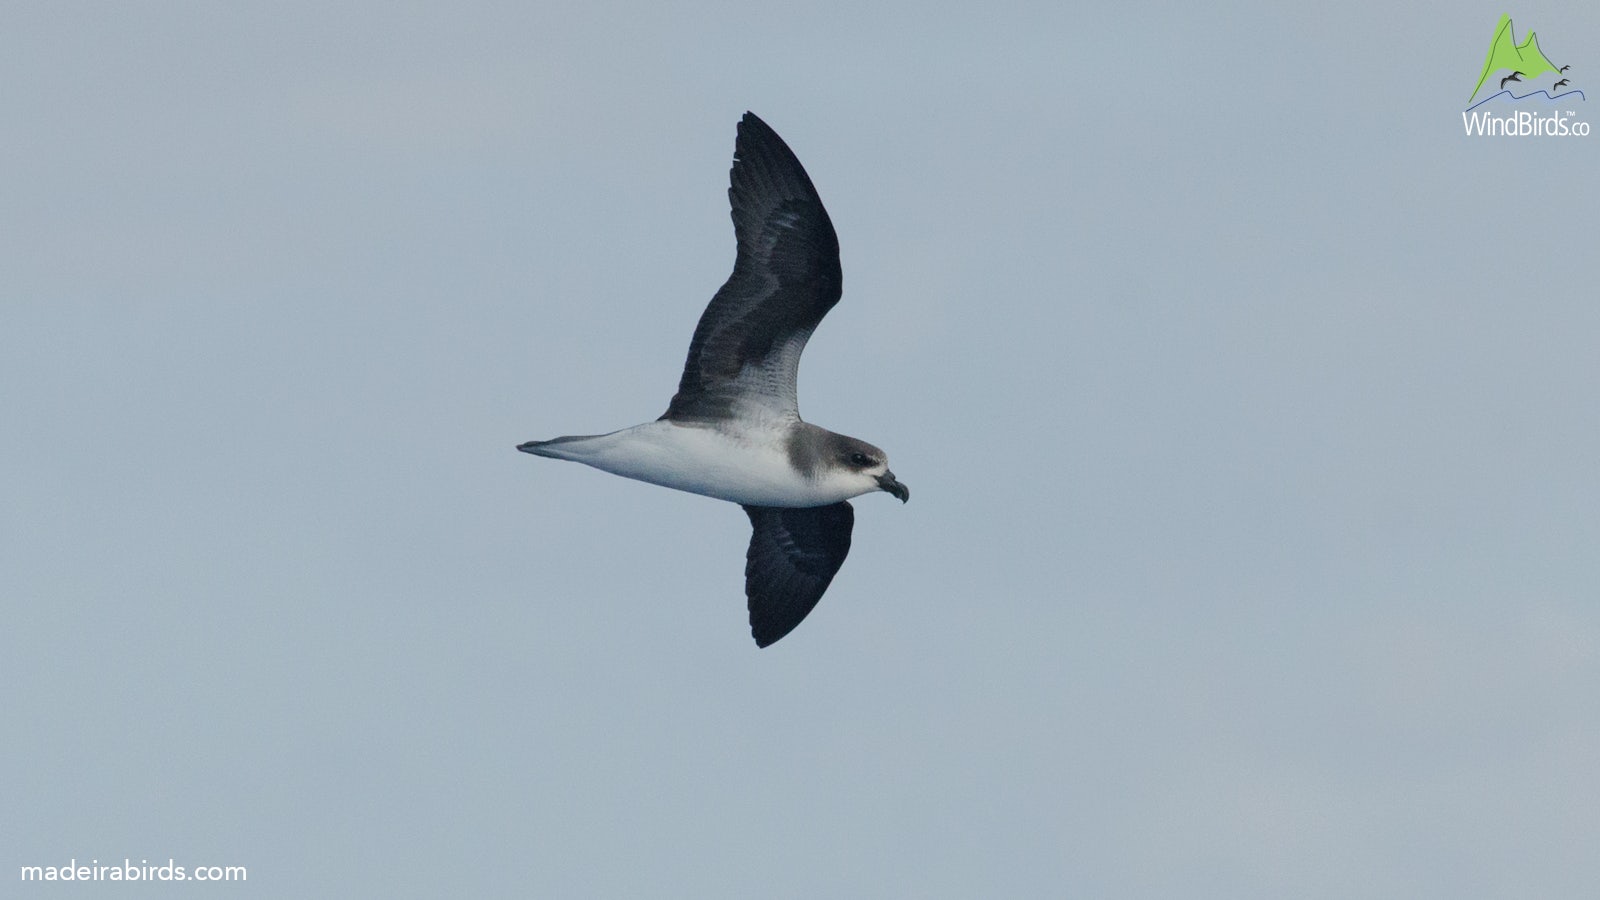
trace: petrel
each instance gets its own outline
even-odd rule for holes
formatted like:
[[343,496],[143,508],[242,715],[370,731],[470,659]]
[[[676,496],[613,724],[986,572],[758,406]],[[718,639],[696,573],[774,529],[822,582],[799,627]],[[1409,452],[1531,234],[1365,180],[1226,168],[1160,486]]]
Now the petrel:
[[1512,74],[1501,79],[1500,86],[1503,89],[1506,83],[1512,81],[1520,82],[1523,74],[1519,71],[1514,71]]
[[888,468],[887,454],[872,444],[803,422],[797,410],[796,373],[806,340],[842,294],[839,248],[835,230],[807,173],[785,142],[762,120],[748,111],[739,123],[728,191],[737,245],[733,272],[705,309],[692,336],[678,390],[660,419],[603,435],[560,437],[518,445],[522,452],[579,462],[614,474],[741,504],[754,528],[746,556],[745,587],[750,626],[757,646],[765,647],[785,636],[815,607],[849,552],[854,514],[848,498],[883,490],[905,502],[910,492]]

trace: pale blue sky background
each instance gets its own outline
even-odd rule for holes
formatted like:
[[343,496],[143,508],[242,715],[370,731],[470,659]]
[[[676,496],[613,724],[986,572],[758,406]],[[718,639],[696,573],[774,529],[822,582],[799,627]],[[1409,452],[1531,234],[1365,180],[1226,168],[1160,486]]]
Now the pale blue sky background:
[[[1600,10],[1591,4],[1231,7],[743,3],[663,4],[8,4],[0,31],[0,881],[26,866],[128,858],[249,867],[247,885],[20,887],[17,896],[416,897],[1570,897],[1600,894],[1600,324],[1595,259],[1600,140],[1467,139],[1459,120],[1500,12],[1600,92]],[[747,521],[735,507],[515,453],[518,441],[625,427],[664,410],[695,321],[734,257],[725,193],[736,119],[749,108],[774,125],[809,168],[842,237],[846,296],[815,335],[800,374],[807,418],[884,446],[916,499],[862,498],[853,555],[811,619],[766,652],[749,641],[741,587]],[[1600,93],[1574,109],[1600,125]]]

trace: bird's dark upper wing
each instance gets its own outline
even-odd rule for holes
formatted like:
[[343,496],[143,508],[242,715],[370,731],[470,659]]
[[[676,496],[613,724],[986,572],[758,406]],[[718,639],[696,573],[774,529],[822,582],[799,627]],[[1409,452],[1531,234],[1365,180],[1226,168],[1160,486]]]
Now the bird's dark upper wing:
[[853,523],[853,509],[847,501],[812,509],[745,506],[754,530],[747,555],[746,590],[751,630],[756,643],[762,648],[774,643],[795,628],[815,606],[849,553]]
[[728,417],[735,402],[756,402],[780,417],[798,416],[795,383],[800,355],[810,334],[842,295],[838,241],[830,220],[805,170],[781,138],[757,116],[747,112],[739,124],[729,194],[738,247],[733,272],[703,313],[694,333],[678,390],[663,418],[700,419]]

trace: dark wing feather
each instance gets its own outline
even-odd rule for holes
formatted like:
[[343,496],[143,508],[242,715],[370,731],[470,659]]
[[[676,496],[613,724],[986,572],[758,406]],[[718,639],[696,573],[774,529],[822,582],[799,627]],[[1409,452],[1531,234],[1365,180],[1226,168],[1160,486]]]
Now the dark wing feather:
[[744,507],[754,528],[747,556],[746,589],[751,630],[757,645],[764,648],[791,632],[815,607],[848,554],[853,526],[853,509],[847,501],[827,506],[810,508]]
[[798,416],[794,382],[802,349],[814,328],[841,297],[838,238],[808,174],[781,138],[757,116],[747,112],[739,124],[729,194],[738,247],[733,273],[707,306],[694,333],[678,390],[663,419],[726,418],[734,401],[756,401],[782,416]]

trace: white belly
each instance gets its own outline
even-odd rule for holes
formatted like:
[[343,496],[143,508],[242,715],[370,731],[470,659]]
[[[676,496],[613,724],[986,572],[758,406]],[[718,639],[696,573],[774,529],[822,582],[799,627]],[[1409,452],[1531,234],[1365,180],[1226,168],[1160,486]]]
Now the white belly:
[[681,425],[663,419],[604,435],[561,440],[534,450],[540,455],[575,461],[621,476],[745,505],[791,507],[828,505],[861,493],[859,489],[840,496],[841,486],[806,477],[792,467],[788,457],[782,429],[762,430],[746,436],[734,436],[714,427]]

